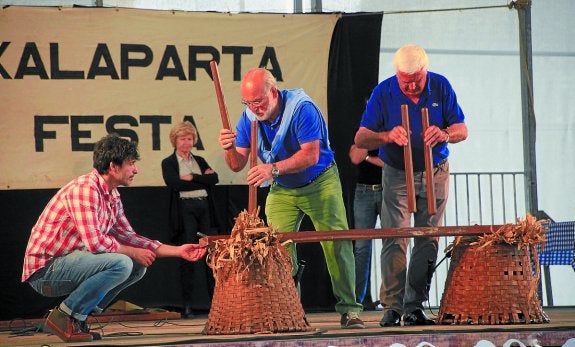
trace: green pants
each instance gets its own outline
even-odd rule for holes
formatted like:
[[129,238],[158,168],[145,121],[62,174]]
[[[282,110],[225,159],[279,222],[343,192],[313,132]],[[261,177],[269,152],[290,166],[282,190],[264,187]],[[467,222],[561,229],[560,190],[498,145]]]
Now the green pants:
[[[272,186],[268,195],[265,208],[268,224],[281,232],[289,232],[298,231],[304,215],[309,216],[316,230],[348,230],[347,218],[342,195],[342,190],[337,168],[335,165],[309,184],[299,188],[287,188],[276,185]],[[363,306],[356,302],[355,291],[355,266],[352,241],[322,241],[321,244],[331,280],[333,293],[338,301],[335,308],[338,313],[361,312]],[[297,270],[297,252],[294,244],[289,244],[288,249],[292,257],[292,263],[294,267],[294,275]]]

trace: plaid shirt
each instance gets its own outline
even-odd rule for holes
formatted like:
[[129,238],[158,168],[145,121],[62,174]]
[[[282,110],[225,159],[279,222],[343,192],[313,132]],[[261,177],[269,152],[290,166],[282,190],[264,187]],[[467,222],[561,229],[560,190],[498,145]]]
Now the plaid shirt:
[[22,282],[26,281],[34,272],[44,267],[53,258],[66,255],[78,250],[87,251],[94,253],[116,252],[120,244],[154,250],[162,244],[137,234],[129,223],[125,215],[119,192],[115,189],[109,192],[106,182],[94,168],[91,173],[79,177],[60,189],[47,205],[32,230],[25,254],[22,277]]

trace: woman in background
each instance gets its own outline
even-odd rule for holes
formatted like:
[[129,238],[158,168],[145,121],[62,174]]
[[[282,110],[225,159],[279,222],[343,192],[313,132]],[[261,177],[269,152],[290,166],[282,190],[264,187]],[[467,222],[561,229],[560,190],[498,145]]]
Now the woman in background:
[[[198,136],[195,126],[190,121],[184,121],[175,125],[170,132],[170,141],[174,149],[174,153],[162,161],[162,173],[164,181],[171,192],[169,211],[171,235],[171,241],[177,244],[183,244],[191,242],[198,243],[198,232],[205,234],[215,234],[211,225],[211,211],[213,204],[210,200],[211,189],[218,183],[218,175],[202,157],[192,154],[192,149],[196,144]],[[214,284],[213,276],[211,271],[204,262],[191,263],[182,261],[181,270],[181,279],[183,306],[183,318],[189,318],[193,316],[192,307],[192,301],[211,302]]]

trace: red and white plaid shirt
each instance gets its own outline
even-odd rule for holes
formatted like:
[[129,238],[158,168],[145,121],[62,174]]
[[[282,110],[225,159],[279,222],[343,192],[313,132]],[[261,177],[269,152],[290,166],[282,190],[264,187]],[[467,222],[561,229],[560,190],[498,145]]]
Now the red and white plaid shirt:
[[25,254],[22,277],[22,282],[26,281],[34,272],[44,267],[53,258],[66,255],[78,250],[88,251],[94,253],[116,252],[120,244],[153,250],[159,247],[161,243],[137,234],[129,223],[125,215],[119,192],[115,189],[109,192],[106,182],[95,168],[91,173],[79,177],[60,189],[47,205],[32,230]]

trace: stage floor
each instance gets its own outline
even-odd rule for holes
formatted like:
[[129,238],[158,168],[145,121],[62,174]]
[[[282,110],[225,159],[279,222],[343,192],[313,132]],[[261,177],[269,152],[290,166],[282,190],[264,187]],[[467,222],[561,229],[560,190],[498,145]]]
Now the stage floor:
[[[255,346],[293,347],[362,346],[476,346],[480,347],[509,345],[514,346],[575,346],[575,307],[568,308],[544,308],[551,320],[549,324],[480,325],[445,325],[409,327],[381,328],[378,323],[382,315],[380,311],[368,311],[361,315],[368,327],[360,330],[344,330],[339,327],[339,315],[335,313],[311,313],[306,315],[311,326],[311,331],[303,333],[260,334],[252,335],[205,335],[201,333],[207,319],[206,315],[188,319],[180,319],[178,313],[163,311],[141,314],[105,316],[91,320],[91,329],[104,335],[102,340],[85,343],[65,344],[58,337],[38,330],[42,326],[43,320],[0,322],[0,346],[154,346],[221,346],[232,347]],[[515,340],[522,344],[509,344]]]

